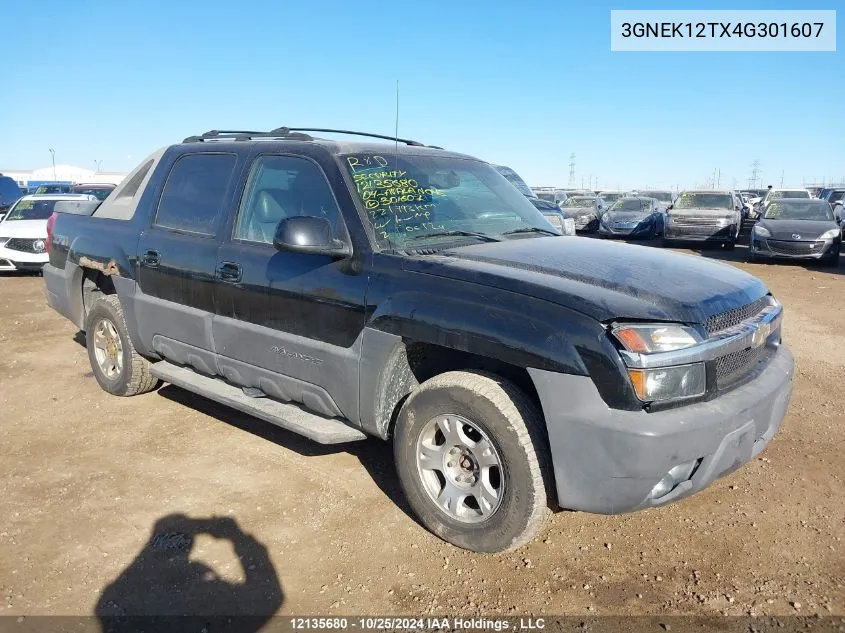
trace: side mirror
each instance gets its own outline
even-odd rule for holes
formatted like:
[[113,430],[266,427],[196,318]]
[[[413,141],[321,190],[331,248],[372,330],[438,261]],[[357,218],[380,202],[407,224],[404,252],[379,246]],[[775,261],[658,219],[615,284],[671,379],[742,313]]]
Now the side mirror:
[[312,254],[325,255],[335,258],[344,258],[351,255],[351,249],[346,243],[333,237],[331,223],[324,218],[309,216],[295,216],[281,220],[276,229],[273,244],[277,250]]
[[667,205],[666,211],[669,211],[673,209],[674,207],[674,203]]

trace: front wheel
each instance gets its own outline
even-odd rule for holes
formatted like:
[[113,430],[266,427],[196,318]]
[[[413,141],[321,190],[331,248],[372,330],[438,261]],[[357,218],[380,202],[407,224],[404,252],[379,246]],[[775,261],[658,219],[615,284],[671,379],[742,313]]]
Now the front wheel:
[[542,417],[534,403],[513,384],[494,375],[480,372],[448,372],[428,380],[410,396],[400,411],[394,437],[394,455],[401,485],[410,505],[425,526],[441,538],[459,547],[478,552],[500,552],[514,549],[533,539],[549,513],[547,492],[551,483],[547,445]]
[[119,299],[116,295],[105,295],[95,302],[86,318],[86,345],[93,374],[103,390],[113,395],[128,396],[144,393],[155,389],[160,381],[150,373],[150,363],[138,354],[129,336]]

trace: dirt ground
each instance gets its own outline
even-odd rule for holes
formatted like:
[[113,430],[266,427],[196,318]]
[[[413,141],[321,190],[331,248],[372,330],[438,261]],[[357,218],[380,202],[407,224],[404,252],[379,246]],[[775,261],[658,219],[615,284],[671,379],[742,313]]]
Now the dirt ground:
[[134,398],[113,398],[97,387],[77,328],[45,306],[40,276],[0,276],[0,615],[124,613],[219,613],[464,615],[553,614],[845,615],[845,417],[842,410],[845,373],[845,265],[833,272],[800,264],[744,264],[744,248],[734,252],[702,251],[703,256],[723,259],[762,278],[785,306],[785,340],[798,360],[794,396],[781,431],[758,458],[699,494],[676,505],[622,516],[557,513],[534,542],[507,555],[475,555],[447,545],[416,524],[400,494],[388,446],[376,440],[326,448],[171,386]]

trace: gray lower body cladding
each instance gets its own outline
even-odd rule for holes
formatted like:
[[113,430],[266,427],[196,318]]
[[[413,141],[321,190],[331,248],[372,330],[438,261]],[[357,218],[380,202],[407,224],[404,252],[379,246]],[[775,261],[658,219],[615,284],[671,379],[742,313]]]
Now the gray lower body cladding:
[[[717,479],[737,469],[762,451],[779,427],[785,415],[792,389],[794,360],[787,347],[780,346],[766,369],[752,381],[711,401],[653,413],[612,410],[604,403],[590,378],[529,369],[539,395],[546,420],[555,475],[559,505],[564,508],[604,514],[618,514],[666,504],[688,496],[704,488]],[[664,494],[654,495],[652,491],[673,467],[691,462],[695,464],[693,473]]]

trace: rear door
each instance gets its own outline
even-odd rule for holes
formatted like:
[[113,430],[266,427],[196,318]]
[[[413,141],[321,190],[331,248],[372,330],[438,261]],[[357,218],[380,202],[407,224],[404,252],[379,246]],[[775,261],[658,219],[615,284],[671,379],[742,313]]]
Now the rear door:
[[280,154],[256,154],[253,159],[240,204],[220,248],[217,264],[218,277],[215,288],[216,309],[213,332],[220,373],[235,384],[259,388],[276,399],[297,401],[322,414],[357,420],[358,396],[358,367],[365,316],[366,273],[353,268],[347,260],[336,261],[329,256],[277,251],[272,244],[277,224],[286,217],[305,215],[324,217],[331,222],[335,236],[348,241],[348,234],[332,190],[320,165],[306,157]]
[[185,154],[176,159],[167,178],[149,227],[142,232],[138,246],[137,280],[140,291],[136,300],[136,316],[141,339],[151,342],[153,349],[163,357],[181,364],[190,365],[207,374],[217,373],[211,328],[212,315],[214,311],[214,286],[220,226],[226,222],[224,210],[231,207],[238,157],[232,153],[205,152]]

